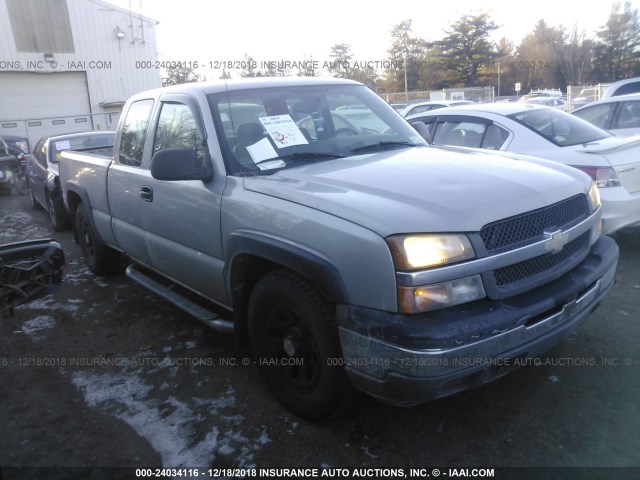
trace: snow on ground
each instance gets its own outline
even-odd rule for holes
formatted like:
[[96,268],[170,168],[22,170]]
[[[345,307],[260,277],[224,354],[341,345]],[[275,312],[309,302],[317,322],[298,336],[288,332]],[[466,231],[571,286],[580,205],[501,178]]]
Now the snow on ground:
[[63,304],[58,302],[50,295],[26,303],[15,308],[17,309],[34,310],[59,310],[74,313],[78,310],[83,302],[83,300],[77,299],[69,299],[67,304]]
[[[236,406],[234,390],[231,386],[218,396],[210,399],[189,398],[186,402],[171,395],[163,399],[153,398],[149,395],[169,392],[161,388],[156,391],[136,373],[95,373],[86,371],[73,373],[72,381],[83,393],[88,405],[127,423],[159,453],[165,468],[210,467],[219,455],[232,456],[236,467],[247,468],[255,467],[254,453],[269,440],[265,426],[253,442],[241,431],[245,418],[241,415],[224,415],[225,409]],[[201,424],[216,421],[207,432],[198,432]]]
[[55,318],[47,315],[41,315],[27,321],[22,325],[21,332],[31,336],[33,340],[37,341],[42,339],[41,335],[38,333],[42,330],[54,328],[56,324]]

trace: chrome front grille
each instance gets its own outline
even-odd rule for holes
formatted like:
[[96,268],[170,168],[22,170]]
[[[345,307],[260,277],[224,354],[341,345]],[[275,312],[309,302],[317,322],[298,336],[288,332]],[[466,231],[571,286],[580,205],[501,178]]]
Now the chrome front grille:
[[568,243],[558,254],[550,253],[498,269],[494,271],[496,285],[499,287],[516,283],[536,276],[542,273],[558,267],[582,252],[588,250],[589,244],[590,233],[588,232]]
[[[578,195],[544,208],[489,224],[481,229],[480,236],[483,241],[489,257],[513,250],[545,240],[553,232],[564,232],[588,218],[589,210],[588,201],[585,195]],[[499,268],[484,275],[486,291],[489,296],[495,298],[503,298],[526,291],[548,281],[550,277],[557,278],[580,262],[589,252],[591,233],[588,231],[564,245],[558,252],[548,252],[542,255]]]
[[531,244],[544,239],[545,231],[561,229],[565,230],[587,218],[589,214],[588,201],[586,195],[578,195],[549,206],[520,215],[488,224],[481,229],[480,235],[485,245],[488,255],[492,255]]

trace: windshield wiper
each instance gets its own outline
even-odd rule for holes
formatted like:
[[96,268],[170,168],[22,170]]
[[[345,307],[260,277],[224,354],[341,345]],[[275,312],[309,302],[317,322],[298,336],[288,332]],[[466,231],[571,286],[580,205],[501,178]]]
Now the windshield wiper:
[[405,141],[383,141],[355,148],[349,151],[352,153],[360,153],[364,152],[382,150],[386,150],[404,147],[413,147],[418,145]]
[[297,161],[313,161],[322,158],[344,158],[345,155],[328,152],[298,152],[262,160],[255,162],[255,165],[258,165],[270,162],[274,162],[280,160],[286,161],[290,160]]

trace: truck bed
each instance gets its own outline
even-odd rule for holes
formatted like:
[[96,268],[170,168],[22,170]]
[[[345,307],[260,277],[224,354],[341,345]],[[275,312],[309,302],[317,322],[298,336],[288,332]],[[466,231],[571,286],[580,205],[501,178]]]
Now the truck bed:
[[[91,209],[96,227],[103,238],[111,238],[110,219],[110,210],[108,200],[107,178],[109,166],[112,161],[113,147],[104,148],[88,149],[84,151],[63,151],[59,163],[60,178],[69,179],[70,183],[81,184],[86,191],[91,193],[91,199],[83,199]],[[68,185],[62,183],[63,198],[67,198]]]

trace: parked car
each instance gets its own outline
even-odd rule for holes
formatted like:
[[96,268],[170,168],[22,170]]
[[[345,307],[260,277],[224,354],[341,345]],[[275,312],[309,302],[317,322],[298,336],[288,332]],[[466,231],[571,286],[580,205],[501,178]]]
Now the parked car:
[[418,128],[424,129],[427,125],[430,138],[434,144],[498,150],[537,156],[575,167],[590,175],[600,188],[603,206],[604,233],[612,233],[621,228],[640,224],[640,139],[624,139],[618,138],[573,115],[547,107],[522,103],[494,103],[461,107],[453,107],[412,116],[406,119],[412,124],[419,123]]
[[112,149],[115,137],[115,132],[109,131],[96,131],[41,138],[37,143],[32,154],[28,155],[26,168],[27,182],[32,208],[43,208],[48,211],[54,229],[60,231],[70,227],[70,219],[62,201],[60,186],[58,178],[58,162],[61,152],[67,150],[81,150],[89,148],[99,148]]
[[571,102],[571,106],[572,110],[576,109],[591,103],[599,99],[598,97],[600,89],[600,87],[595,86],[593,87],[588,87],[582,88],[578,94],[573,98]]
[[0,136],[0,194],[9,194],[14,190],[19,194],[27,194],[26,182],[24,176],[24,171],[20,162],[22,160],[12,153],[4,139]]
[[600,128],[620,137],[624,137],[640,133],[640,93],[632,94],[611,97],[591,103],[573,111],[571,113],[587,121]]
[[560,97],[542,96],[538,96],[527,99],[524,103],[534,104],[539,105],[546,106],[557,109],[562,111],[566,111],[567,107],[567,101]]
[[524,102],[526,103],[535,98],[560,98],[564,95],[562,93],[559,89],[535,89],[524,95],[517,100],[520,102]]
[[600,99],[605,99],[614,97],[624,95],[635,93],[640,93],[640,77],[631,78],[622,80],[612,83],[603,93]]
[[[248,342],[271,391],[288,409],[312,419],[330,414],[350,382],[358,388],[396,405],[416,404],[485,383],[512,370],[494,368],[492,358],[533,358],[562,340],[594,310],[614,282],[618,251],[614,240],[600,235],[601,209],[598,189],[588,176],[571,167],[544,160],[517,161],[487,152],[431,147],[386,103],[363,84],[343,79],[286,78],[232,80],[179,85],[136,94],[124,106],[112,155],[64,151],[60,161],[60,181],[86,265],[96,274],[115,273],[126,258],[128,276],[215,329],[235,332],[237,339]],[[344,132],[335,107],[361,105],[386,128]]]
[[466,100],[435,100],[429,101],[421,102],[409,105],[403,110],[400,113],[405,117],[423,112],[429,111],[450,106],[474,104],[475,102],[470,101]]
[[399,112],[400,112],[406,108],[407,106],[407,104],[403,103],[391,103],[390,106],[395,110]]
[[18,156],[22,153],[25,154],[30,154],[30,147],[28,139],[25,137],[10,135],[2,135],[2,137],[6,143],[10,151],[13,155]]

